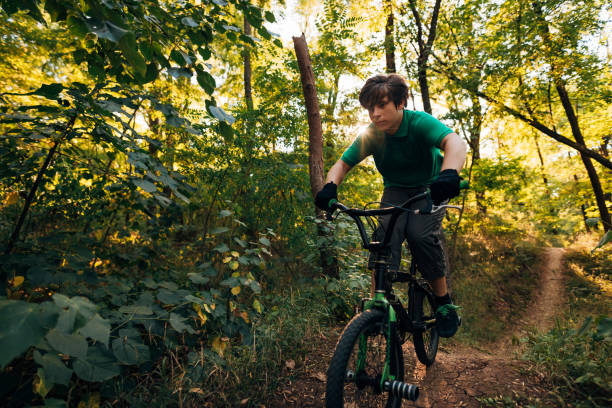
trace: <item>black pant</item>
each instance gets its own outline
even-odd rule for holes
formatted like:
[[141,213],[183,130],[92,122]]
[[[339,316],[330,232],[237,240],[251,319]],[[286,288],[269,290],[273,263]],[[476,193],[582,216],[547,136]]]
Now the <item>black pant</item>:
[[[441,240],[442,230],[441,226],[445,213],[445,209],[433,214],[420,214],[404,213],[398,217],[390,242],[391,250],[391,270],[399,269],[402,245],[405,239],[408,242],[411,252],[419,270],[425,279],[432,280],[445,276],[445,256]],[[423,188],[386,187],[383,192],[381,207],[385,207],[385,203],[400,205],[410,198],[426,190]],[[379,226],[373,235],[373,240],[378,241],[383,240],[390,216],[380,216],[379,221]],[[426,199],[413,202],[410,208],[418,209],[426,207]],[[371,256],[368,267],[373,268],[373,260]]]

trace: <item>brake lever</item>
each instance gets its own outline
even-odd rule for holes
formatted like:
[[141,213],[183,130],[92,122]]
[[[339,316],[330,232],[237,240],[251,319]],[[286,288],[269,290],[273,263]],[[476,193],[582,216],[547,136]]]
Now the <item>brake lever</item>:
[[333,205],[338,202],[336,199],[331,199],[329,202],[328,206],[329,206],[331,210],[330,211],[326,211],[326,215],[325,216],[327,221],[333,221],[333,215],[336,209],[337,208]]
[[425,196],[426,200],[426,206],[422,209],[417,209],[413,212],[416,214],[431,214],[433,209],[433,201],[432,201],[430,192],[428,189],[428,194]]

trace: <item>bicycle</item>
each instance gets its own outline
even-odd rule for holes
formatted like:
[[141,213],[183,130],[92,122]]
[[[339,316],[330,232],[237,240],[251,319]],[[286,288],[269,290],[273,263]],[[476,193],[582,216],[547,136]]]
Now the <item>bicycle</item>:
[[[345,326],[338,342],[327,373],[326,396],[326,408],[335,408],[350,406],[400,408],[403,399],[414,401],[418,399],[419,389],[416,385],[404,383],[404,364],[402,346],[408,333],[412,333],[414,346],[419,361],[427,366],[433,364],[437,353],[439,338],[436,328],[434,296],[428,282],[418,277],[416,264],[412,260],[409,272],[389,271],[391,233],[399,216],[404,212],[419,214],[433,213],[444,208],[461,208],[456,206],[447,205],[433,206],[428,190],[409,199],[400,206],[368,210],[349,208],[335,200],[331,206],[332,210],[326,217],[332,221],[335,209],[348,215],[356,222],[364,249],[369,250],[374,258],[374,297],[362,300],[359,313]],[[391,215],[382,242],[370,242],[361,217],[373,217]],[[408,282],[408,309],[406,310],[392,289],[395,282]],[[409,209],[410,205],[424,198],[429,202],[426,209]],[[467,188],[467,183],[463,182],[460,188]]]

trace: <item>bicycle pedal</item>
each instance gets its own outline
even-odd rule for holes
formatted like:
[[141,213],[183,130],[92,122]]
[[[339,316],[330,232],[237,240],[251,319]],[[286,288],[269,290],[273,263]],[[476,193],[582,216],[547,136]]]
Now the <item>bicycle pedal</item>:
[[419,394],[419,390],[418,386],[394,380],[395,381],[385,381],[384,385],[384,389],[393,395],[412,401],[417,401]]

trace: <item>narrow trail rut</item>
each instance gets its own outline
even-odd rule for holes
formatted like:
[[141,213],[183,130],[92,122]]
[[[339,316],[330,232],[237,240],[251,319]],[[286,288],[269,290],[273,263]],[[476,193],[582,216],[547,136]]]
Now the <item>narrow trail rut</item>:
[[[405,401],[401,407],[440,408],[471,407],[480,407],[479,398],[502,396],[523,396],[532,397],[546,394],[545,386],[537,376],[528,376],[524,374],[525,363],[516,359],[515,354],[518,349],[511,339],[520,337],[528,330],[536,329],[542,331],[549,329],[553,324],[555,315],[562,305],[564,284],[562,266],[563,248],[548,248],[544,253],[546,258],[541,267],[539,288],[534,295],[534,299],[512,332],[484,350],[479,350],[465,346],[445,347],[443,339],[435,363],[428,368],[417,361],[411,342],[405,343],[403,347],[406,366],[406,381],[416,384],[420,387],[420,399],[416,402]],[[325,373],[339,332],[329,333],[327,338],[320,338],[320,348],[321,352],[306,359],[302,368],[295,373],[294,380],[281,387],[273,400],[269,401],[266,407],[324,407]],[[286,366],[289,375],[293,369],[291,361]]]

